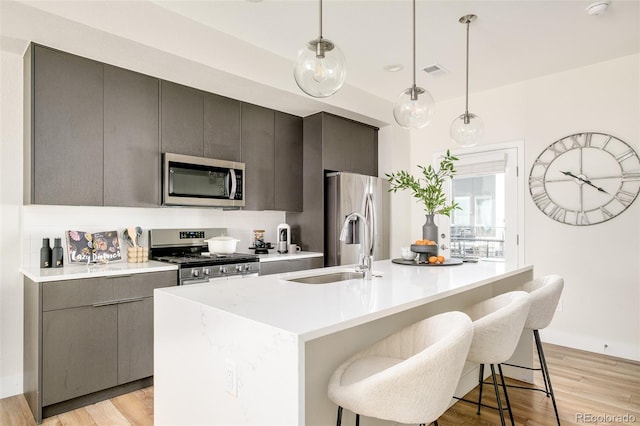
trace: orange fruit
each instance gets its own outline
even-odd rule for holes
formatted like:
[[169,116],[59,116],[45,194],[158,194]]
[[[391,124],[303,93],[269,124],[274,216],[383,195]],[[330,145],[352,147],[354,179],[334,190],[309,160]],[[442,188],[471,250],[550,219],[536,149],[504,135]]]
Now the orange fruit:
[[440,255],[436,257],[438,258],[437,259],[440,264],[443,264],[445,260],[445,257]]
[[430,241],[429,239],[428,245],[436,245],[438,244],[434,241]]
[[435,256],[431,256],[430,258],[429,256],[429,260],[428,258],[430,264],[435,264],[438,260],[439,259]]

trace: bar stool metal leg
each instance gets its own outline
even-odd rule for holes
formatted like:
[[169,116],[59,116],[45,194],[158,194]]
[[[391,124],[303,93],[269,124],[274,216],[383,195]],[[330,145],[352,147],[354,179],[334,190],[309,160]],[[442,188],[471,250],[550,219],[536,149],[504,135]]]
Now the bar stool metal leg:
[[552,387],[549,373],[547,364],[538,330],[533,330],[533,331],[538,352],[543,375],[548,386],[548,394],[551,397],[558,426],[560,426],[560,420],[558,410],[556,403],[555,396]]
[[498,364],[498,368],[501,379],[501,382],[505,398],[506,403],[512,426],[515,426],[515,424],[511,408],[510,403],[508,396],[507,388],[505,382],[503,373],[500,364]]
[[500,415],[501,423],[502,426],[506,426],[500,393],[499,390],[497,379],[495,372],[495,368],[493,364],[490,364],[490,366],[492,374],[492,378],[495,392],[497,401],[498,410]]
[[484,375],[484,364],[480,364],[479,379],[479,391],[478,406],[477,413],[479,416],[481,409],[481,405],[483,391]]

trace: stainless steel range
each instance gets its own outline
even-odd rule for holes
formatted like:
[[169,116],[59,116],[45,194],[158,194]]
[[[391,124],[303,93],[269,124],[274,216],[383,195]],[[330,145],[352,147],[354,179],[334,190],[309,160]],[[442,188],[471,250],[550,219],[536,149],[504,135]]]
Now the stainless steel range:
[[201,229],[150,229],[149,234],[150,257],[154,260],[177,264],[179,268],[179,285],[203,283],[222,279],[239,278],[258,275],[260,269],[258,256],[254,254],[242,253],[236,253],[224,255],[216,255],[208,253],[208,246],[206,239],[227,233],[225,228],[205,228]]

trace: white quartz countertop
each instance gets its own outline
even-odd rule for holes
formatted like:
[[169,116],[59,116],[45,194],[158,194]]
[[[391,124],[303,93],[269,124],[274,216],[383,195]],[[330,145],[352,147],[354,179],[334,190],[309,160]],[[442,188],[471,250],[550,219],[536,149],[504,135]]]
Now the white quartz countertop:
[[353,266],[346,266],[309,270],[250,278],[159,289],[154,291],[167,293],[193,302],[276,327],[299,336],[303,340],[309,340],[351,327],[487,284],[496,280],[530,270],[533,266],[514,267],[498,262],[482,262],[450,266],[417,266],[393,264],[390,260],[374,262],[374,272],[383,276],[367,281],[360,279],[324,284],[304,284],[287,281],[294,278],[346,270],[353,270]]
[[45,282],[108,276],[126,275],[142,273],[177,270],[177,265],[155,261],[151,261],[143,263],[129,263],[125,261],[120,261],[107,264],[98,264],[66,265],[61,268],[22,267],[19,271],[34,282]]
[[302,251],[294,253],[285,253],[281,254],[274,251],[273,253],[266,254],[262,254],[258,255],[260,262],[268,262],[299,259],[315,257],[322,257],[323,253],[316,252]]

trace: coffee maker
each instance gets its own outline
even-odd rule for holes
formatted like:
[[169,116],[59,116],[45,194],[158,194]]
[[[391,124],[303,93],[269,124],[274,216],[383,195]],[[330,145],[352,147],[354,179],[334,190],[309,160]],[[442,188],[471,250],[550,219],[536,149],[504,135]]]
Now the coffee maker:
[[276,248],[278,253],[288,253],[288,248],[291,243],[291,230],[289,224],[283,223],[278,225],[277,230],[277,237]]

